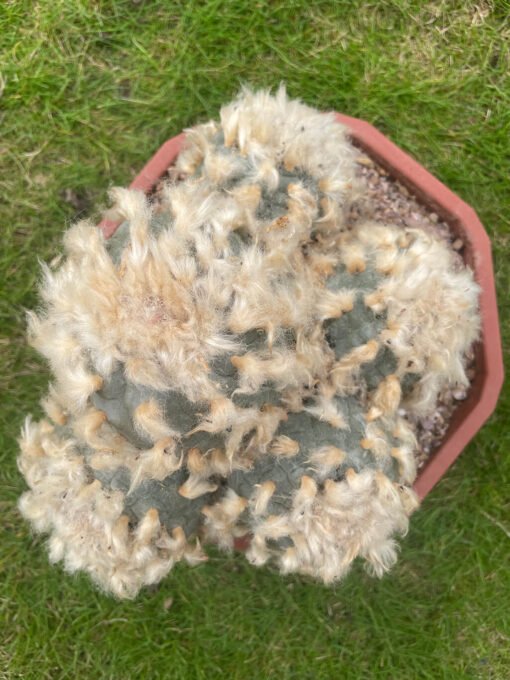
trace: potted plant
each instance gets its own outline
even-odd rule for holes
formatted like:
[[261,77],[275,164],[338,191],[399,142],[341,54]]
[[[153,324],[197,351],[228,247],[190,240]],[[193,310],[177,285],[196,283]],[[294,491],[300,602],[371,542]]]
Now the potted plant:
[[[221,111],[221,124],[211,122],[188,132],[165,143],[130,186],[149,193],[175,160],[174,181],[161,189],[150,207],[141,192],[116,190],[114,213],[101,226],[107,243],[93,226],[79,224],[66,235],[67,260],[57,273],[46,271],[44,313],[30,317],[33,342],[49,359],[56,379],[44,404],[50,420],[24,428],[20,466],[31,489],[21,500],[21,509],[39,531],[51,531],[50,558],[64,559],[68,570],[84,569],[105,588],[122,597],[134,596],[142,585],[158,581],[179,558],[197,562],[205,557],[195,536],[202,535],[229,549],[247,530],[253,535],[247,554],[255,565],[274,560],[282,571],[310,574],[328,583],[341,577],[359,554],[379,576],[395,561],[394,535],[406,531],[408,516],[492,410],[502,379],[499,345],[490,352],[487,339],[499,340],[487,240],[471,234],[477,218],[469,208],[366,123],[321,114],[287,98],[283,89],[277,95],[246,93]],[[462,234],[466,255],[478,281],[440,239],[419,229],[382,224],[364,215],[352,223],[352,207],[364,200],[355,169],[356,151],[347,135]],[[416,483],[416,439],[411,418],[428,415],[442,389],[455,382],[467,383],[463,358],[482,326],[482,341],[476,351],[476,376],[470,394],[454,416],[443,447],[428,462]]]
[[[354,143],[366,152],[368,156],[387,170],[392,178],[402,183],[424,206],[437,215],[447,224],[453,236],[461,239],[463,246],[463,260],[474,272],[480,287],[481,335],[474,348],[475,356],[475,375],[466,398],[456,408],[440,445],[433,453],[418,474],[414,487],[422,500],[437,483],[494,411],[503,384],[504,374],[501,342],[490,240],[475,211],[414,159],[397,146],[368,122],[336,112],[336,119],[346,126]],[[150,193],[175,161],[185,142],[186,134],[182,133],[164,143],[130,184],[130,188]],[[119,223],[105,218],[99,225],[107,239],[112,234]]]

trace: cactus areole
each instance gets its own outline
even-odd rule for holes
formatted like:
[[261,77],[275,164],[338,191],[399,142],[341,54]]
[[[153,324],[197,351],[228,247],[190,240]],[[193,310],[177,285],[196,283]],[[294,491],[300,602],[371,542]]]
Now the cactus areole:
[[[401,411],[428,415],[445,385],[467,385],[464,356],[480,335],[480,288],[470,268],[456,264],[447,245],[427,232],[362,219],[347,227],[347,210],[365,191],[354,173],[355,151],[346,128],[335,115],[322,113],[288,98],[283,88],[276,93],[246,91],[220,111],[220,120],[196,126],[166,145],[136,180],[134,188],[112,190],[113,207],[102,231],[83,221],[64,235],[65,261],[55,270],[45,267],[40,311],[28,315],[31,343],[47,358],[54,377],[43,403],[47,418],[36,424],[27,419],[21,439],[19,466],[30,488],[20,499],[20,509],[37,531],[49,533],[50,560],[63,560],[67,571],[85,570],[101,588],[119,597],[134,597],[142,586],[160,581],[181,558],[192,564],[206,559],[201,543],[212,540],[228,551],[239,536],[252,535],[246,556],[254,565],[275,564],[283,573],[302,573],[329,583],[341,579],[357,556],[379,577],[396,561],[396,537],[406,532],[410,515],[417,506],[414,432]],[[175,177],[163,186],[156,202],[145,195],[176,154]]]

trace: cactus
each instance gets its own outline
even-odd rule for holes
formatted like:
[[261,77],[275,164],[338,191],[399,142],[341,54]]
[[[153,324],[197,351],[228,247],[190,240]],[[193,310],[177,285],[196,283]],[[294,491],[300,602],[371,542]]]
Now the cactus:
[[415,434],[398,413],[402,405],[417,415],[432,410],[440,390],[449,383],[467,383],[462,358],[478,334],[478,289],[469,270],[456,265],[446,245],[424,232],[363,221],[348,229],[346,219],[350,204],[363,192],[355,177],[355,150],[335,118],[291,100],[282,89],[275,95],[245,91],[221,112],[221,120],[190,129],[175,172],[185,179],[165,185],[157,204],[135,191],[113,190],[114,212],[123,223],[107,243],[93,224],[79,223],[65,234],[66,259],[57,271],[44,270],[42,311],[28,315],[31,341],[47,358],[55,377],[43,405],[49,418],[37,424],[27,420],[21,440],[20,467],[30,488],[20,499],[20,509],[38,531],[50,532],[50,559],[64,560],[67,570],[85,569],[100,586],[120,597],[133,597],[143,585],[159,581],[179,559],[194,563],[206,559],[200,540],[213,540],[230,550],[237,535],[253,534],[247,557],[257,565],[273,559],[282,571],[309,574],[330,583],[344,575],[357,555],[379,576],[395,562],[395,534],[404,533],[417,501],[411,486],[415,476]]

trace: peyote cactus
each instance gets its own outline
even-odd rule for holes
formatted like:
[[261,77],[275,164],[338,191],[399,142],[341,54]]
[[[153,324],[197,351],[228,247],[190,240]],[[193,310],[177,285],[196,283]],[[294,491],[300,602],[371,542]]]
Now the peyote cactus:
[[65,234],[66,259],[56,272],[44,269],[43,309],[28,320],[32,342],[48,359],[55,379],[43,404],[49,419],[24,425],[19,464],[30,488],[21,498],[20,509],[38,531],[50,532],[50,560],[64,559],[67,570],[85,569],[100,586],[120,597],[133,597],[143,585],[159,581],[182,557],[191,563],[205,559],[200,540],[213,540],[230,550],[237,535],[253,534],[247,557],[257,565],[273,559],[284,572],[306,573],[328,582],[339,579],[359,555],[378,576],[395,562],[395,535],[406,531],[410,514],[418,504],[411,486],[415,476],[415,436],[398,411],[403,404],[414,414],[426,414],[434,407],[439,391],[449,383],[467,383],[462,358],[478,334],[478,289],[471,272],[455,263],[447,246],[426,232],[361,220],[352,228],[345,222],[350,205],[363,192],[355,177],[355,151],[335,118],[290,100],[281,88],[277,94],[245,92],[221,111],[221,120],[191,128],[174,172],[182,180],[167,183],[156,203],[135,191],[114,189],[115,212],[122,224],[108,242],[95,226],[82,221]]

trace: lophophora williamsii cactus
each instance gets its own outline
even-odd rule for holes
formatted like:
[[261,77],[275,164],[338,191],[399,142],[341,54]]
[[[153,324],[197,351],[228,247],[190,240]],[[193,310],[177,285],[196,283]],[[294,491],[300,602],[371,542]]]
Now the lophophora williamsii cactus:
[[30,314],[29,329],[33,345],[47,358],[55,378],[43,403],[48,419],[24,425],[19,464],[30,488],[21,498],[20,509],[38,531],[50,533],[50,560],[63,560],[68,571],[86,570],[100,586],[120,597],[133,597],[141,586],[159,581],[179,559],[194,563],[206,558],[199,542],[205,538],[231,549],[235,537],[252,534],[247,556],[255,565],[274,560],[282,571],[309,574],[329,583],[341,577],[359,555],[378,576],[395,562],[395,535],[404,533],[417,500],[411,486],[415,476],[415,436],[399,413],[403,404],[412,414],[428,414],[445,384],[467,383],[462,358],[478,334],[478,288],[470,271],[456,264],[447,246],[426,232],[362,220],[348,228],[346,219],[351,203],[363,194],[355,173],[356,152],[335,118],[288,99],[283,88],[275,95],[245,91],[221,112],[221,120],[192,128],[174,171],[181,180],[166,183],[155,202],[136,191],[114,189],[114,211],[122,224],[108,242],[94,225],[80,222],[64,235],[66,258],[57,271],[44,268],[41,311]]

